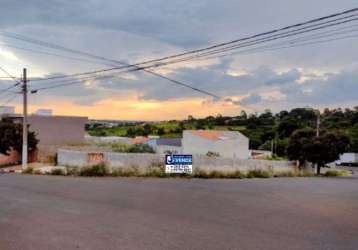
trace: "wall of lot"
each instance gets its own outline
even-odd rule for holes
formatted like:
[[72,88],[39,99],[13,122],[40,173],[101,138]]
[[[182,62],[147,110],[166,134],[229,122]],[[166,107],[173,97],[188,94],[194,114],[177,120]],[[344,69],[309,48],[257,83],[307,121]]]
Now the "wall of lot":
[[[83,167],[95,164],[102,161],[107,163],[111,168],[117,168],[135,166],[144,169],[154,164],[164,164],[164,155],[154,154],[134,154],[122,153],[100,152],[78,151],[60,149],[58,152],[58,164],[62,166]],[[282,171],[294,170],[296,166],[295,162],[283,161],[250,160],[235,159],[215,158],[204,156],[194,156],[193,161],[193,166],[194,170],[197,168],[208,171],[216,170],[223,171],[233,171],[238,170],[245,171],[255,169]]]

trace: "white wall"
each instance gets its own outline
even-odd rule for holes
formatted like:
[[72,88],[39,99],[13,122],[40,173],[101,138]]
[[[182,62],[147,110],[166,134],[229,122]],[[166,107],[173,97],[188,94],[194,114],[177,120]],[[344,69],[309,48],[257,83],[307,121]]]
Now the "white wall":
[[[210,171],[214,170],[227,171],[236,171],[234,170],[246,171],[254,169],[258,169],[278,171],[287,171],[294,170],[296,166],[295,162],[283,161],[248,160],[241,159],[215,158],[203,156],[194,156],[193,161],[193,166],[194,170],[199,168],[200,169]],[[115,168],[137,166],[143,169],[147,168],[154,163],[162,163],[164,166],[166,156],[157,154],[140,154],[118,153],[114,153],[104,152],[104,160],[110,167]],[[59,149],[58,152],[58,164],[61,166],[84,167],[88,165],[88,151],[76,151]]]
[[183,153],[185,154],[202,155],[206,155],[209,151],[219,153],[221,157],[229,158],[246,159],[250,159],[249,142],[248,138],[243,136],[238,139],[216,140],[212,140],[206,139],[202,137],[194,135],[188,131],[183,131],[183,141],[182,139],[183,146]]

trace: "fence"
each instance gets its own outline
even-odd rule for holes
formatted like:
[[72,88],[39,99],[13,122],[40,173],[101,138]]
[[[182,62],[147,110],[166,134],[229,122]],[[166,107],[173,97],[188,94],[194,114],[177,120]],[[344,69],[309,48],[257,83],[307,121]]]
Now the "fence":
[[[83,167],[95,164],[99,162],[105,162],[112,168],[117,168],[133,166],[137,166],[143,169],[147,168],[153,164],[164,164],[164,155],[154,154],[136,154],[124,153],[102,152],[79,151],[60,149],[58,151],[58,164],[62,166]],[[283,161],[249,160],[219,158],[215,158],[204,156],[193,156],[193,169],[198,168],[209,171],[213,170],[230,171],[238,170],[245,171],[253,169],[261,169],[266,170],[268,169],[276,171],[285,171],[294,170],[296,166],[295,162]]]

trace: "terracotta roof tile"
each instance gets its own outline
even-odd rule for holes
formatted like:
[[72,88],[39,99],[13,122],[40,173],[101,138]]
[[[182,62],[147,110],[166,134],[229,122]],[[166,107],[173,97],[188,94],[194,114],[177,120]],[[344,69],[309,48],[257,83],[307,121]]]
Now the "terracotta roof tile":
[[214,131],[210,130],[212,131],[204,130],[196,130],[194,131],[195,130],[191,131],[192,134],[198,136],[211,140],[219,140],[221,136],[222,133],[219,131]]
[[132,139],[132,143],[135,144],[142,144],[150,140],[150,138],[146,137],[136,137]]

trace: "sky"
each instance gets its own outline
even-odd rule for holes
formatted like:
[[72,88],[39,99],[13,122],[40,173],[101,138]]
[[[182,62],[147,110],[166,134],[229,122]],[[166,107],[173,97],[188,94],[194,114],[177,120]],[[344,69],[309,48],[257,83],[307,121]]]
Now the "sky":
[[[156,72],[223,97],[218,100],[143,72],[118,74],[113,78],[90,80],[81,84],[48,90],[29,95],[29,108],[31,112],[41,108],[52,109],[55,115],[76,115],[99,119],[142,120],[159,120],[182,119],[190,115],[200,117],[219,114],[236,116],[243,110],[260,113],[269,108],[272,112],[299,107],[330,108],[358,106],[357,98],[358,86],[358,54],[357,38],[253,54],[239,54],[202,61],[195,61],[157,68]],[[298,1],[276,0],[265,1],[253,0],[170,0],[105,0],[76,0],[2,0],[0,30],[12,32],[112,59],[133,63],[153,59],[247,36],[352,8],[358,7],[358,3],[353,0],[302,0]],[[23,50],[18,47],[74,57],[80,56],[48,49],[5,37],[0,34],[0,66],[15,76],[21,76],[22,68],[27,67],[29,77],[40,77],[84,72],[112,67],[99,62],[86,62]],[[30,88],[40,88],[55,83],[29,81]],[[21,112],[21,98],[19,96],[6,105],[15,105],[17,111]],[[6,103],[11,94],[0,94],[0,105]],[[3,90],[12,83],[8,80],[0,79],[0,86]],[[0,77],[7,76],[1,71]]]

